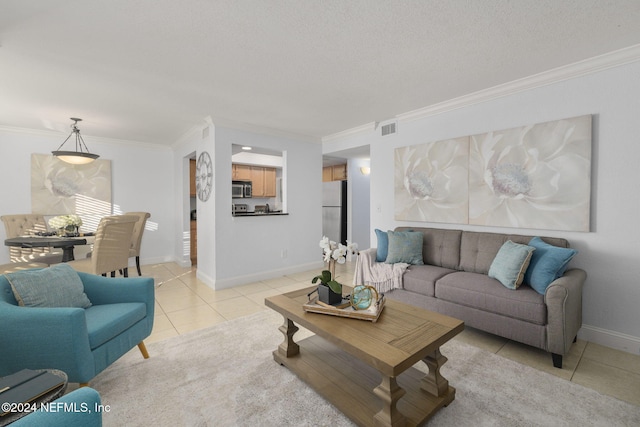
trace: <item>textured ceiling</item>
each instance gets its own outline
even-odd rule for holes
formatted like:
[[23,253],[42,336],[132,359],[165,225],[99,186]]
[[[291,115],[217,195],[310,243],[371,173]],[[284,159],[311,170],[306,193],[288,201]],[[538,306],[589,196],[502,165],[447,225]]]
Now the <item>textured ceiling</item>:
[[84,118],[80,127],[84,135],[170,145],[210,116],[214,123],[265,128],[315,139],[434,104],[625,47],[640,44],[640,0],[448,0],[317,0],[0,0],[0,126],[58,130],[68,134],[71,116]]

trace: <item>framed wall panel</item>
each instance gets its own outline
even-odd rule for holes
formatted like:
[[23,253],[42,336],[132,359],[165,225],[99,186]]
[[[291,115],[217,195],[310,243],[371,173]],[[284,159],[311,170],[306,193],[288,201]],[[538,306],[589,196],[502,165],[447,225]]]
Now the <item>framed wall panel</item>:
[[99,218],[112,213],[111,173],[111,161],[98,159],[91,163],[84,165],[72,165],[64,162],[51,155],[39,154],[31,154],[31,187],[32,213],[47,215],[76,214],[81,215],[84,221],[89,217]]
[[591,158],[591,115],[583,116],[470,136],[469,177],[469,224],[480,225],[573,231],[589,231]]
[[395,149],[395,220],[422,221],[452,223],[467,223],[468,219],[468,166],[469,138],[464,137],[455,139],[445,140]]

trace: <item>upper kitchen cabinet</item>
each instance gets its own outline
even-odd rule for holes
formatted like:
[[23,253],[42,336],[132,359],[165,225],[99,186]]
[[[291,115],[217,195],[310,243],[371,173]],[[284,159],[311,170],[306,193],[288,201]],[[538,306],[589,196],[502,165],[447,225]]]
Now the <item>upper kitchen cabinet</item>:
[[347,164],[345,164],[323,167],[323,182],[347,180]]
[[252,185],[252,197],[276,197],[276,169],[263,167],[251,166],[250,169],[250,173]]
[[232,180],[251,180],[251,167],[247,165],[239,164],[232,164]]
[[265,197],[276,197],[276,168],[265,168],[264,173]]

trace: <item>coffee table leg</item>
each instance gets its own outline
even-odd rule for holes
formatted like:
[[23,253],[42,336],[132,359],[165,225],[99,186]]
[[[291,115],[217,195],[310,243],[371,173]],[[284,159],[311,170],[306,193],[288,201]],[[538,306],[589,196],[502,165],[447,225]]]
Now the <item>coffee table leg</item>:
[[421,388],[426,391],[436,396],[442,396],[447,393],[449,384],[447,380],[440,374],[440,369],[448,359],[440,353],[439,348],[435,352],[425,357],[422,361],[428,366],[429,372],[422,380]]
[[398,385],[395,377],[383,376],[380,385],[374,389],[374,393],[383,401],[383,409],[374,416],[374,426],[403,426],[406,424],[406,420],[403,414],[396,409],[396,404],[401,397],[407,392]]
[[279,354],[285,357],[291,357],[295,355],[299,354],[299,345],[293,341],[293,336],[299,329],[291,320],[285,317],[284,320],[284,324],[278,329],[284,334],[284,341],[279,345],[278,350]]

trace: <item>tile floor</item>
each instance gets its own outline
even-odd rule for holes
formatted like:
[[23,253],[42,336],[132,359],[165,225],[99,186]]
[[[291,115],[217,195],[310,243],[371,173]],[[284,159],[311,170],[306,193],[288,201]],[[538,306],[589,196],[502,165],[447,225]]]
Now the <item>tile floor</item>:
[[[263,310],[269,310],[264,305],[264,298],[273,295],[311,286],[310,279],[318,273],[313,271],[285,276],[218,291],[213,290],[197,279],[195,268],[183,268],[174,263],[142,266],[143,274],[153,276],[156,281],[156,307],[154,329],[147,343],[168,338],[194,330],[203,328]],[[599,392],[640,406],[640,356],[612,349],[596,344],[580,340],[572,347],[570,354],[564,357],[563,370],[553,368],[550,355],[546,352],[473,329],[469,328],[455,338],[521,363],[593,389]],[[343,283],[352,283],[353,263],[337,266],[337,272]]]

